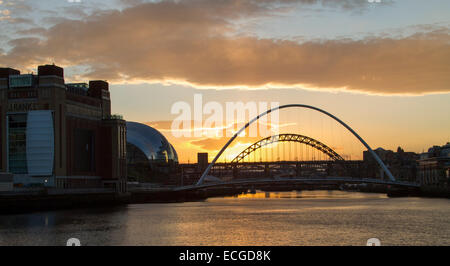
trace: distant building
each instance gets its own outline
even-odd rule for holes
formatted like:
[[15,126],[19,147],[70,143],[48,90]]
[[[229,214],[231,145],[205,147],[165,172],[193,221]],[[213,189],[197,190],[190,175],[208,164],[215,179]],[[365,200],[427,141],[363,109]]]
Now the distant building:
[[120,116],[111,116],[111,103],[108,82],[98,80],[87,83],[66,84],[64,80],[64,69],[54,65],[43,65],[38,67],[38,74],[22,74],[17,70],[9,68],[0,68],[0,171],[12,173],[14,186],[28,187],[39,186],[62,188],[87,188],[110,187],[122,192],[126,190],[126,129],[125,122]]
[[197,153],[197,163],[192,163],[184,164],[180,165],[181,174],[180,177],[178,184],[179,185],[183,186],[184,185],[195,185],[209,164],[208,155],[208,153]]
[[418,166],[417,181],[422,184],[426,185],[437,186],[450,186],[450,143],[445,144],[447,145],[441,146],[436,146],[429,148],[428,152],[422,153],[418,162]]
[[[380,148],[374,150],[375,152],[386,165],[396,179],[404,181],[415,182],[416,180],[417,169],[416,162],[419,157],[419,155],[413,152],[406,152],[400,147],[398,147],[397,152]],[[365,172],[365,176],[373,178],[386,178],[383,171],[370,153],[369,151],[363,151],[363,157]]]
[[208,153],[198,153],[197,156],[197,166],[199,170],[199,171],[203,171],[207,168],[208,164]]

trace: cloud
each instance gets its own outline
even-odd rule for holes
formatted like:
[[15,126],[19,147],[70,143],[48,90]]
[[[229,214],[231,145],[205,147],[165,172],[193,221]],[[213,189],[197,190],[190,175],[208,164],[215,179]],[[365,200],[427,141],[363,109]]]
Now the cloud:
[[15,33],[22,35],[30,35],[41,36],[47,32],[48,31],[44,28],[40,27],[32,27],[34,28],[30,28],[22,30],[19,30]]
[[229,139],[230,138],[206,138],[204,139],[196,140],[192,140],[190,143],[204,150],[213,151],[219,150],[222,147],[226,144]]
[[31,25],[35,22],[33,20],[28,18],[15,17],[7,16],[3,16],[5,17],[0,17],[0,19],[5,21],[10,24],[26,24]]
[[5,1],[0,1],[0,2],[3,2],[3,5],[14,11],[17,11],[23,13],[31,12],[32,10],[32,8],[30,4],[23,0],[7,0]]
[[4,21],[8,24],[2,24],[2,29],[7,28],[6,25],[12,26],[16,24],[32,24],[33,20],[28,17],[22,17],[27,14],[32,10],[31,6],[23,1],[24,0],[16,1],[7,0],[5,1],[0,1],[0,22]]
[[[250,118],[248,117],[243,121],[236,121],[227,124],[225,117],[222,124],[213,125],[213,127],[196,127],[194,120],[187,121],[190,126],[189,128],[182,128],[176,129],[172,128],[173,121],[159,121],[145,122],[145,124],[163,132],[165,134],[174,136],[174,131],[179,131],[186,132],[190,136],[197,135],[194,133],[202,132],[203,136],[225,136],[229,138],[235,134],[239,129],[243,127]],[[266,121],[258,121],[249,128],[245,129],[245,135],[248,136],[255,134],[260,138],[264,137],[271,132],[270,129],[276,130],[277,129],[288,127],[294,124],[287,122],[272,124]],[[268,131],[260,131],[259,129],[260,127]],[[251,127],[254,131],[249,130]]]
[[234,35],[236,25],[231,22],[249,17],[272,15],[280,6],[289,7],[296,4],[316,4],[345,9],[364,8],[368,1],[354,1],[306,0],[298,1],[290,0],[268,1],[218,0],[214,1],[196,0],[168,1],[141,4],[118,11],[102,11],[83,20],[60,19],[55,25],[44,32],[39,28],[39,33],[43,38],[18,38],[8,43],[13,47],[7,54],[0,56],[0,63],[18,67],[29,67],[47,62],[55,62],[64,66],[77,65],[88,66],[87,78],[105,79],[117,83],[139,81],[157,82],[169,81],[198,86],[234,87],[239,86],[259,87],[263,86],[292,87],[307,87],[317,89],[334,88],[380,94],[418,94],[450,92],[450,37],[448,28],[433,29],[405,37],[373,37],[360,40],[345,39],[304,41],[300,42],[287,40],[261,39],[255,36]]
[[[199,149],[203,151],[211,152],[215,152],[222,148],[230,138],[229,136],[226,136],[226,129],[223,130],[223,137],[213,137],[209,136],[195,137],[194,136],[188,137],[174,137],[172,134],[172,121],[165,120],[167,121],[160,121],[146,122],[144,123],[156,129],[162,133],[170,142],[178,148],[187,146],[188,151],[193,151],[197,152]],[[261,139],[261,136],[254,137],[244,136],[240,136],[231,144],[229,151],[232,155],[236,154],[245,148],[249,145]],[[237,124],[230,125],[225,128],[229,129],[235,126],[242,126],[242,123],[235,123]],[[193,133],[194,128],[191,128],[191,132]],[[222,128],[220,125],[218,128]],[[193,120],[191,124],[193,125]]]

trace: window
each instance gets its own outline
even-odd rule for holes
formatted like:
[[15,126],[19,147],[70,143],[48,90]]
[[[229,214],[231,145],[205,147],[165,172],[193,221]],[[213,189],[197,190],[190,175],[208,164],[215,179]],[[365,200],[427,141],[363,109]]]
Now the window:
[[29,74],[24,74],[26,75],[13,75],[9,76],[9,84],[10,88],[30,87],[32,86],[33,78],[33,76]]
[[28,172],[27,166],[26,149],[26,134],[27,118],[27,114],[20,114],[8,115],[8,143],[9,147],[8,152],[8,160],[9,172],[16,174],[27,174]]

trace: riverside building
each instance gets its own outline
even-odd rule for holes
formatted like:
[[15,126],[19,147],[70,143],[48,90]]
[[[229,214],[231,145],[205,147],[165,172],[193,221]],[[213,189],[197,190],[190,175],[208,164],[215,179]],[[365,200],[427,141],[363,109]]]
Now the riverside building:
[[418,162],[418,168],[417,181],[421,184],[431,186],[450,187],[450,142],[445,145],[441,146],[434,146],[429,148],[428,152],[421,153]]
[[69,189],[76,188],[93,188],[108,187],[120,192],[126,192],[126,123],[120,116],[111,116],[111,102],[108,83],[100,80],[91,81],[87,83],[66,84],[64,80],[64,69],[54,65],[43,65],[38,67],[38,74],[22,74],[17,70],[10,68],[0,68],[0,172],[12,173],[14,187],[48,187]]

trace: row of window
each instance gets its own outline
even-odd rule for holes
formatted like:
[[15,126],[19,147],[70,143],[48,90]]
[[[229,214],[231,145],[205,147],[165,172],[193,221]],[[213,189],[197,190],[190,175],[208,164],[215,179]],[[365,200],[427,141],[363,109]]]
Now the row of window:
[[27,118],[27,114],[16,114],[12,115],[8,115],[8,137],[9,141],[8,146],[9,161],[8,163],[10,172],[16,174],[24,174],[28,173],[27,165],[26,150],[26,134]]

